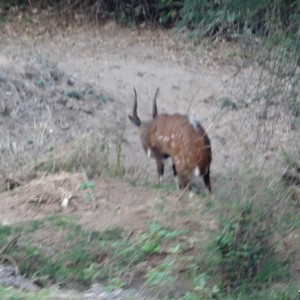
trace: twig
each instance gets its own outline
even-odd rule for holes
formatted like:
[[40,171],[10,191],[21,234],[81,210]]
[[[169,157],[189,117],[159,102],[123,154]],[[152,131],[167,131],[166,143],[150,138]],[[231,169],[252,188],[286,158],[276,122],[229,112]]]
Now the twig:
[[5,260],[10,262],[13,266],[14,267],[15,275],[19,275],[20,274],[19,269],[19,267],[17,263],[11,256],[3,254],[3,255],[0,256],[0,260],[1,262],[5,261]]
[[123,242],[127,242],[131,237],[133,234],[133,230],[130,230],[126,237],[124,238]]
[[188,109],[187,110],[187,114],[188,114],[191,107],[193,101],[195,97],[198,93],[200,91],[201,87],[199,87],[193,95],[189,103]]
[[0,253],[0,260],[1,262],[5,260],[9,261],[14,267],[15,273],[17,276],[19,273],[19,269],[18,265],[14,259],[12,257],[5,254],[4,253],[7,249],[15,244],[19,238],[20,238],[21,234],[18,234],[9,241],[6,245],[1,248]]
[[19,234],[14,237],[5,245],[1,248],[0,253],[0,257],[3,256],[4,252],[11,246],[15,244],[20,237],[21,235],[21,233]]
[[96,202],[95,197],[93,194],[91,201],[92,199],[92,211],[95,211],[97,207],[97,203]]

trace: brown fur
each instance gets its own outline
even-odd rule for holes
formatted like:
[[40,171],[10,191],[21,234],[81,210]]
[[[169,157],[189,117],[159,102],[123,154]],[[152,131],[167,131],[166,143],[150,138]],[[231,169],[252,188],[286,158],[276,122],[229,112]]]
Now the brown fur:
[[[165,114],[158,115],[153,113],[154,119],[149,122],[141,122],[137,116],[136,111],[137,106],[135,101],[133,116],[128,116],[139,128],[140,136],[143,147],[147,153],[150,151],[152,157],[156,159],[158,171],[159,175],[163,176],[164,159],[168,157],[172,157],[173,165],[174,175],[178,174],[179,187],[184,188],[189,184],[197,166],[201,175],[203,176],[206,187],[211,191],[211,187],[209,175],[210,173],[210,166],[212,159],[210,141],[205,131],[199,123],[186,115],[176,114],[169,115]],[[157,91],[154,100],[156,110],[156,101]],[[134,120],[135,116],[138,120],[136,123]]]

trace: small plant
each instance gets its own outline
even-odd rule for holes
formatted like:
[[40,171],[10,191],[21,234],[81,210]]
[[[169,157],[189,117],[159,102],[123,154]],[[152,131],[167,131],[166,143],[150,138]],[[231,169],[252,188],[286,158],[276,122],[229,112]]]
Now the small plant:
[[53,225],[58,228],[60,228],[65,229],[70,227],[73,226],[73,219],[69,217],[65,216],[60,216],[52,215],[47,218],[47,222],[48,221]]
[[157,9],[159,13],[159,23],[163,26],[169,26],[175,24],[175,23],[180,17],[180,12],[183,6],[183,1],[162,0],[158,0],[160,1],[157,1]]
[[157,266],[151,269],[147,272],[147,282],[150,286],[157,287],[161,286],[160,287],[168,285],[173,285],[174,283],[174,276],[172,275],[174,263],[174,261],[169,259],[167,259]]
[[75,90],[71,91],[65,92],[65,95],[68,97],[78,100],[82,100],[83,98],[83,93],[80,91]]
[[35,83],[38,87],[43,88],[45,88],[45,81],[41,79],[37,80],[36,79]]
[[114,140],[115,148],[115,155],[116,155],[115,159],[115,163],[112,170],[112,175],[118,177],[123,177],[125,173],[125,169],[123,165],[122,164],[122,157],[121,159],[122,153],[122,146],[125,130],[125,128],[122,128],[116,135]]
[[83,182],[80,186],[80,190],[88,190],[87,199],[88,201],[92,202],[93,206],[92,210],[93,209],[94,211],[96,207],[94,191],[95,187],[95,184],[93,182],[87,181],[89,182]]
[[231,98],[226,97],[226,98],[221,99],[221,109],[224,109],[228,108],[230,110],[237,111],[238,109],[238,108],[237,104],[230,99]]
[[83,190],[90,189],[88,190],[93,191],[95,188],[95,184],[93,182],[87,181],[88,182],[83,182],[80,186],[80,190]]
[[[269,272],[270,279],[274,276],[270,273],[276,274],[275,269],[279,266],[275,262],[274,248],[271,242],[272,232],[272,228],[270,218],[270,212],[265,211],[258,214],[254,211],[253,202],[242,205],[240,214],[237,218],[233,217],[232,219],[225,218],[222,222],[223,231],[217,237],[216,242],[216,246],[220,254],[220,268],[222,275],[224,285],[229,288],[236,288],[242,285],[246,285],[260,278],[260,282],[269,277],[261,275],[265,272]],[[268,271],[268,262],[272,261],[274,269]]]
[[96,98],[98,102],[99,105],[106,103],[108,100],[107,96],[103,95],[104,94],[100,94],[96,96]]
[[201,298],[205,298],[209,299],[216,298],[218,297],[220,293],[220,289],[217,284],[212,287],[209,287],[208,284],[208,277],[206,273],[202,273],[193,279],[193,289],[200,299]]
[[109,285],[107,286],[107,290],[111,292],[117,289],[119,289],[125,287],[127,284],[127,282],[120,280],[122,279],[117,278],[113,278],[109,281]]
[[[149,226],[149,233],[144,234],[140,237],[140,241],[142,245],[141,248],[143,252],[147,255],[159,254],[161,251],[163,246],[166,241],[172,241],[186,232],[185,230],[170,230],[172,229],[162,227],[159,222],[152,222]],[[181,243],[177,243],[174,245],[169,245],[168,252],[172,254],[177,254],[181,252],[182,248]]]

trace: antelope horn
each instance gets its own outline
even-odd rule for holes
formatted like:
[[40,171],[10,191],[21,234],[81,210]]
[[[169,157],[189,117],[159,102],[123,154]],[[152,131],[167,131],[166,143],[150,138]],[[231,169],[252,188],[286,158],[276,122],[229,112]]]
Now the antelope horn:
[[140,126],[141,124],[141,122],[137,114],[137,93],[135,88],[134,87],[134,92],[135,96],[134,99],[134,103],[132,116],[133,117],[129,116],[130,119],[135,125]]
[[159,92],[159,88],[157,88],[154,96],[153,105],[153,120],[157,115],[157,106],[156,99]]

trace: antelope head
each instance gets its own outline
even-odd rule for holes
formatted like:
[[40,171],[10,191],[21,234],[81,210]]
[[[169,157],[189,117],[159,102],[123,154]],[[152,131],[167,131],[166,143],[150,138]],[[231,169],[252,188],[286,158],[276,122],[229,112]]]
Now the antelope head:
[[[148,141],[148,131],[152,124],[152,120],[148,121],[141,121],[137,114],[137,93],[135,87],[134,90],[134,103],[133,108],[132,115],[128,115],[129,118],[131,122],[139,128],[139,132],[143,148],[149,157],[150,155],[151,157],[151,152]],[[153,119],[155,119],[157,115],[157,107],[156,100],[159,90],[159,88],[157,88],[154,98],[153,103],[153,110],[152,115]]]

